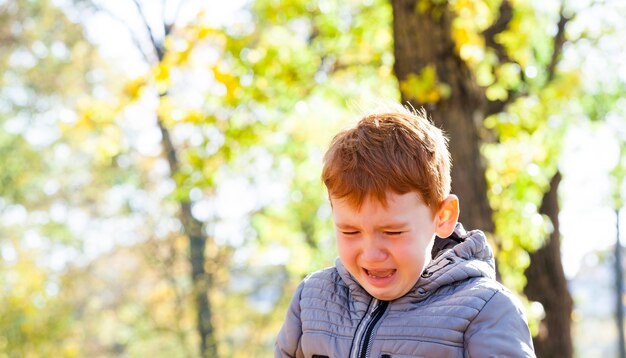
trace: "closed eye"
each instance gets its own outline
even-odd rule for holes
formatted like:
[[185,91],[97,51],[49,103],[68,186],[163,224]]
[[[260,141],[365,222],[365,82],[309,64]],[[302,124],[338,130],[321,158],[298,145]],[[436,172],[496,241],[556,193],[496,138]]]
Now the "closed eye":
[[400,235],[404,233],[403,231],[386,231],[384,232],[386,235],[395,236]]
[[355,235],[359,233],[358,231],[342,231],[341,233],[344,235]]

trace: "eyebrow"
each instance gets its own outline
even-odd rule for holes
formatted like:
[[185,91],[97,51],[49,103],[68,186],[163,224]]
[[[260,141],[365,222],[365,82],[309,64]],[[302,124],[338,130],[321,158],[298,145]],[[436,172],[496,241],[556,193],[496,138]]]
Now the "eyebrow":
[[[391,223],[386,224],[379,226],[377,226],[376,229],[381,230],[394,230],[403,229],[407,227],[409,223],[401,222],[393,222]],[[342,230],[359,230],[361,229],[357,227],[349,224],[338,223],[334,223],[336,227]]]
[[336,223],[336,227],[342,230],[358,230],[360,229],[356,227],[348,224]]
[[379,228],[378,229],[378,230],[385,231],[407,231],[406,226],[383,226]]
[[403,223],[399,222],[397,223],[391,223],[377,227],[377,229],[386,230],[390,230],[390,229],[394,230],[403,229],[407,227],[408,225],[408,223]]

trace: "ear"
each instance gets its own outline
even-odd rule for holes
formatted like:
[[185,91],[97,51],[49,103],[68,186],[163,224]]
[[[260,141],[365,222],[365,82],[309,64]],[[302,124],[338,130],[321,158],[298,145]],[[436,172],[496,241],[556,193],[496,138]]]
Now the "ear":
[[451,194],[442,202],[438,210],[435,215],[436,225],[435,233],[440,237],[445,238],[449,236],[453,233],[455,227],[459,216],[459,198],[455,195]]

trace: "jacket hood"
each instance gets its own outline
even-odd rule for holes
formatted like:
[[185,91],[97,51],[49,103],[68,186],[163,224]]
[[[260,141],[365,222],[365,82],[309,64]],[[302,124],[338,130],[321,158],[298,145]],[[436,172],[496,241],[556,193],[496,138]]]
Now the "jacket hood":
[[434,253],[435,257],[425,269],[415,286],[411,291],[418,296],[424,298],[437,289],[443,286],[475,277],[483,277],[495,279],[495,263],[493,252],[488,244],[485,236],[483,232],[479,230],[475,230],[468,232],[464,230],[463,226],[459,223],[451,237],[446,239],[436,238],[436,240],[459,240],[458,244],[452,245],[448,244],[438,252]]
[[[483,232],[479,230],[466,232],[462,225],[458,223],[452,235],[447,238],[436,238],[433,247],[432,256],[434,257],[424,270],[414,287],[404,296],[397,300],[401,300],[408,296],[412,300],[423,300],[439,288],[457,282],[476,277],[484,277],[495,279],[495,263],[493,252],[489,246]],[[371,296],[364,290],[345,268],[338,257],[336,261],[336,268],[341,278],[347,285],[354,299],[360,301],[369,301]]]

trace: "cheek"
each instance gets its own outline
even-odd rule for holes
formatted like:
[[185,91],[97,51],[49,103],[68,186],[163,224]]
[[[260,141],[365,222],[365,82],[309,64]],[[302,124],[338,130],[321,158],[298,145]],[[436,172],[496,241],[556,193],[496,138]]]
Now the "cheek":
[[418,259],[420,255],[417,254],[417,248],[411,245],[404,245],[402,246],[398,246],[394,248],[394,255],[396,259],[401,262],[413,265],[419,261]]
[[410,267],[415,267],[416,264],[419,265],[423,263],[426,255],[430,255],[430,250],[427,244],[423,243],[418,240],[408,239],[408,240],[401,242],[396,243],[393,248],[393,252],[396,259],[406,264]]
[[358,242],[353,239],[341,239],[337,238],[337,248],[339,256],[343,263],[347,266],[352,266],[356,261],[360,252]]
[[354,251],[353,247],[353,243],[352,243],[348,240],[338,237],[336,241],[336,244],[338,252],[340,256],[345,257],[351,255],[351,252]]

